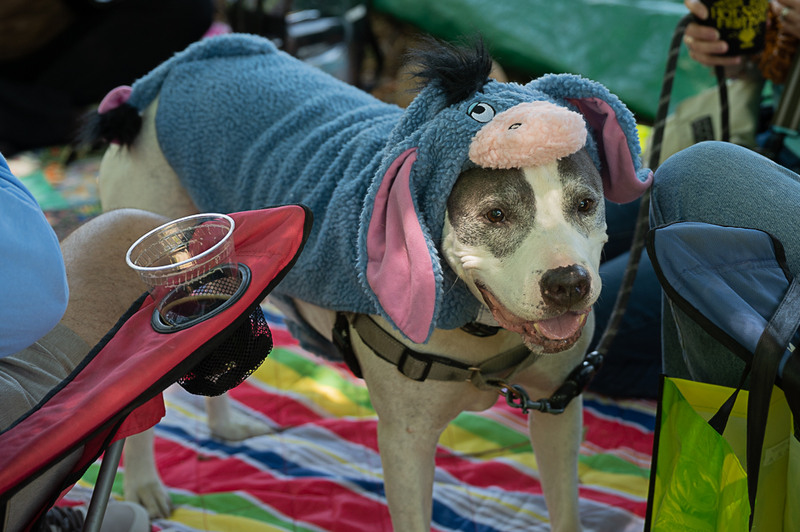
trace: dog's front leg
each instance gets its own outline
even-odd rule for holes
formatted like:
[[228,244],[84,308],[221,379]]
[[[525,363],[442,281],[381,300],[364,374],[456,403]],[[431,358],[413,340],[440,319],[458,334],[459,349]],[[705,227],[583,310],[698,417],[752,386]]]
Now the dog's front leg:
[[569,405],[562,414],[551,414],[539,412],[532,412],[529,417],[529,426],[530,434],[553,532],[575,532],[581,529],[579,517],[578,498],[578,456],[581,438],[582,424],[582,400],[578,396]]
[[429,531],[432,512],[433,485],[435,465],[435,454],[440,432],[417,424],[411,419],[387,419],[379,417],[378,428],[378,440],[387,500],[394,530],[414,532]]
[[467,384],[436,381],[416,382],[400,374],[396,367],[380,359],[361,343],[356,335],[353,342],[370,394],[371,401],[378,416],[378,441],[384,477],[385,491],[394,530],[405,532],[429,532],[431,519],[433,484],[435,468],[435,453],[440,435],[450,422],[468,405],[473,393]]
[[150,428],[144,432],[130,436],[126,439],[124,449],[124,468],[125,472],[123,486],[124,496],[126,500],[141,504],[148,512],[150,518],[167,518],[172,512],[172,504],[169,496],[161,480],[156,467],[154,452],[154,429]]
[[[528,422],[531,441],[550,518],[552,532],[580,532],[578,480],[578,459],[582,436],[583,413],[581,395],[571,401],[563,413],[555,414],[533,411],[529,416]],[[594,314],[590,313],[581,338],[569,351],[543,356],[532,366],[519,375],[518,379],[531,397],[537,399],[551,396],[564,382],[567,376],[583,358],[594,329]]]
[[[370,391],[370,396],[378,416],[378,441],[383,470],[386,495],[394,530],[406,532],[428,532],[431,527],[435,458],[438,441],[442,433],[451,421],[464,410],[483,410],[495,403],[498,395],[494,392],[482,392],[470,384],[438,381],[415,382],[401,375],[393,366],[376,381],[374,373],[365,369],[365,378]],[[388,367],[383,361],[373,361]]]

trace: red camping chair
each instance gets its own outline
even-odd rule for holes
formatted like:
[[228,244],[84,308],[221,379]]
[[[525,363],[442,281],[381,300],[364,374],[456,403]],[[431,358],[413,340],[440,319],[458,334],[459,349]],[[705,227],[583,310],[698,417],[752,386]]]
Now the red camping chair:
[[83,474],[106,451],[85,524],[85,530],[99,530],[121,454],[124,437],[152,428],[165,413],[162,391],[177,381],[189,391],[206,395],[218,395],[240,383],[265,359],[271,347],[271,335],[259,307],[260,303],[291,268],[302,249],[311,227],[311,213],[300,205],[288,205],[261,210],[233,214],[235,251],[243,281],[240,288],[221,311],[188,327],[157,331],[153,324],[155,302],[146,294],[136,301],[110,332],[89,353],[73,373],[37,405],[0,434],[0,523],[4,523],[9,499],[55,464],[82,447],[80,458],[60,483],[48,487],[47,501],[23,528],[27,531]]

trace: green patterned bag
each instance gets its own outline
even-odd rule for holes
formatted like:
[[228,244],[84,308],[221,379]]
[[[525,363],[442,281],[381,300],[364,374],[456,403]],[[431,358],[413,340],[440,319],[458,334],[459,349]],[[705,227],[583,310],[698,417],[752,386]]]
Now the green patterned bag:
[[[746,424],[748,391],[740,390],[722,436],[708,422],[732,394],[734,389],[698,382],[664,377],[661,388],[646,529],[655,532],[694,531],[743,532],[748,530],[750,510],[746,469]],[[777,386],[772,393],[758,485],[758,495],[752,531],[772,532],[794,531],[798,512],[796,503],[789,503],[787,477],[797,484],[797,471],[790,475],[790,441],[794,446],[792,460],[797,464],[798,441],[792,436],[792,416],[783,393]]]

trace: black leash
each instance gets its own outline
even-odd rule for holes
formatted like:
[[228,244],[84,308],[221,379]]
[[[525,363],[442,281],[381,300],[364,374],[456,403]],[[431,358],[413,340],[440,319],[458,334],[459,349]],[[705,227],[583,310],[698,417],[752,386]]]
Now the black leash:
[[[641,256],[649,226],[650,188],[641,197],[629,258],[611,316],[594,352],[602,356],[606,355],[619,330],[620,323],[625,313],[639,267]],[[670,45],[655,121],[653,126],[649,167],[654,172],[658,166],[661,154],[664,130],[669,111],[671,96],[683,35],[687,25],[695,19],[692,14],[683,17],[676,26]],[[721,109],[722,140],[727,141],[729,137],[729,104],[724,71],[724,67],[714,67],[719,90]]]

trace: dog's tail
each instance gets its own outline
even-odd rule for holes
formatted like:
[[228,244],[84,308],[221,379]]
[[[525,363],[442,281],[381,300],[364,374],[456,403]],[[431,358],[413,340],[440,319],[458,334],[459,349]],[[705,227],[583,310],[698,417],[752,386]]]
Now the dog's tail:
[[142,120],[139,110],[128,102],[131,92],[131,87],[123,86],[113,90],[105,97],[96,110],[89,113],[84,117],[83,124],[79,133],[79,144],[94,146],[111,143],[116,143],[126,147],[131,145],[140,132]]
[[96,146],[112,143],[116,143],[127,147],[131,145],[139,133],[143,121],[138,110],[130,104],[125,103],[113,109],[105,112],[92,111],[85,115],[79,134],[79,144],[83,145]]

